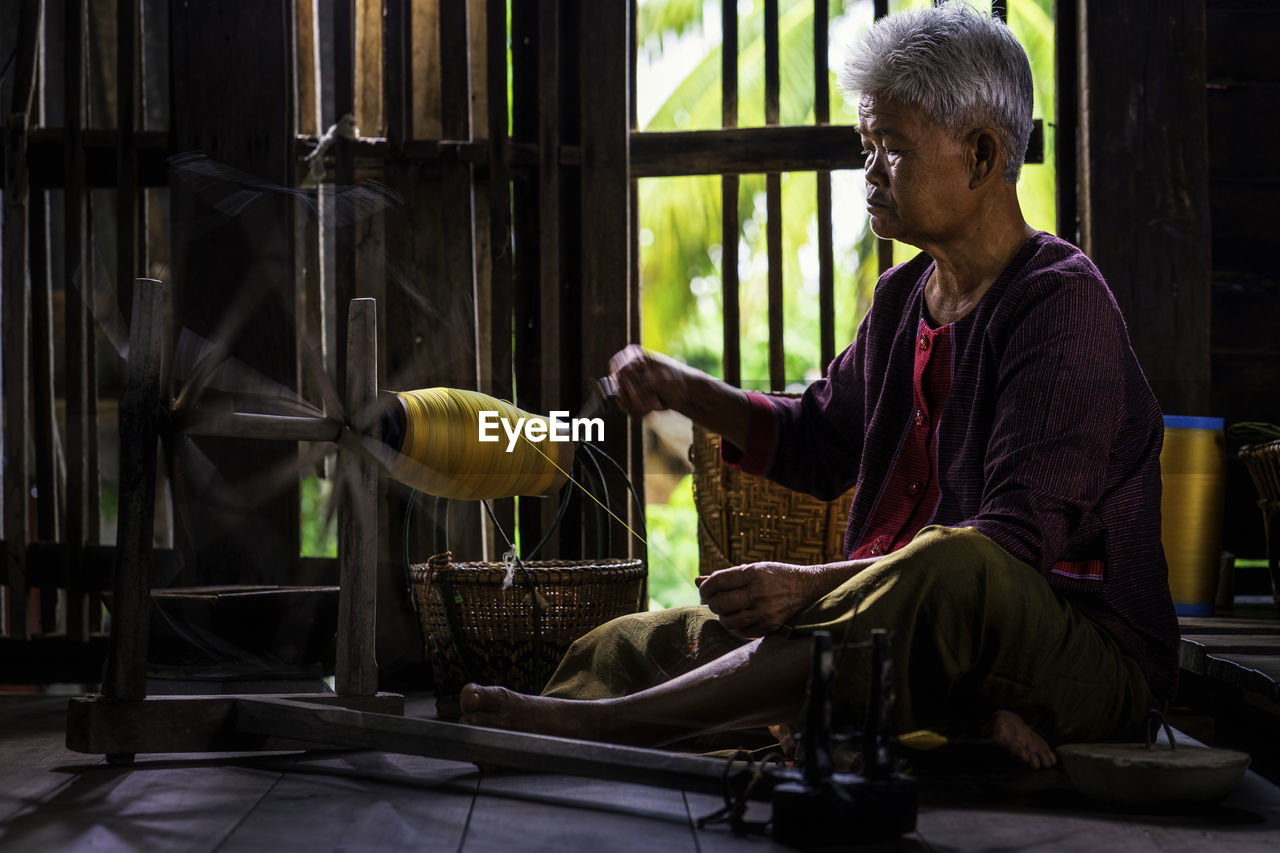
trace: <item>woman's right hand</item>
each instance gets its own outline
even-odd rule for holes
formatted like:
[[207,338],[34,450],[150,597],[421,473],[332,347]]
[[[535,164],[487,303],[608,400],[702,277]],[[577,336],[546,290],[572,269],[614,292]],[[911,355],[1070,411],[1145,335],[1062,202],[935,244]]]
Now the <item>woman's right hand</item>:
[[617,384],[619,405],[632,417],[642,417],[650,412],[671,409],[686,413],[691,387],[706,376],[700,372],[663,355],[647,350],[633,343],[615,354],[609,364],[610,375]]

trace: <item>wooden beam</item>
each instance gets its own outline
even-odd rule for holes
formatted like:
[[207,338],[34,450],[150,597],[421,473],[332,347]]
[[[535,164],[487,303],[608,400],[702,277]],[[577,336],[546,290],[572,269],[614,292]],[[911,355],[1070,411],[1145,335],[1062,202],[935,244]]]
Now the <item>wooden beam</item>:
[[32,294],[33,393],[36,478],[38,501],[37,537],[48,542],[60,541],[62,526],[61,490],[58,469],[62,452],[56,408],[53,285],[49,260],[49,238],[50,218],[45,191],[36,191],[30,195],[29,237],[30,255],[29,263]]
[[93,336],[83,289],[87,281],[85,158],[80,142],[84,113],[84,75],[85,13],[83,0],[69,0],[65,3],[64,40],[64,224],[64,332],[66,343],[65,371],[67,491],[67,529],[63,532],[71,547],[70,562],[73,571],[68,579],[67,634],[72,640],[83,640],[86,634],[83,588],[75,569],[79,564],[79,550],[89,541],[90,515],[98,512],[98,495],[90,489],[93,481],[89,467],[91,436],[90,397],[96,393],[89,381],[93,357]]
[[[539,160],[537,179],[537,224],[538,359],[541,400],[540,411],[564,398],[567,390],[564,379],[563,340],[564,281],[561,262],[562,242],[561,222],[563,198],[561,171],[557,156],[561,137],[561,73],[560,0],[539,0],[537,23],[537,137]],[[554,501],[540,501],[543,507],[539,526],[544,532],[553,522],[556,509]],[[553,536],[541,557],[552,560],[560,556],[559,544]]]
[[[128,755],[148,753],[216,752],[266,749],[300,749],[322,747],[322,743],[307,743],[298,732],[262,736],[237,727],[237,696],[232,695],[149,697],[139,701],[120,701],[101,696],[78,697],[69,700],[67,717],[67,748],[77,752],[102,755]],[[262,701],[287,700],[303,714],[309,705],[340,705],[355,714],[374,712],[387,716],[403,714],[403,696],[385,693],[364,697],[318,694],[261,695]]]
[[28,442],[31,422],[29,376],[31,304],[27,265],[28,228],[24,160],[26,113],[9,115],[4,127],[4,146],[7,152],[6,167],[11,169],[4,198],[2,243],[3,269],[0,282],[3,371],[3,394],[4,416],[1,466],[3,515],[0,531],[11,544],[3,578],[8,587],[8,636],[24,639],[29,636],[30,628],[27,610],[28,590],[25,562],[30,526]]
[[[770,170],[766,176],[766,221],[768,325],[768,356],[769,390],[780,391],[785,388],[784,300],[782,226],[781,177],[780,172]],[[779,10],[777,0],[766,0],[764,5],[765,123],[770,126],[778,126],[780,117],[779,24],[778,20]]]
[[162,404],[160,382],[163,344],[165,339],[163,287],[159,281],[139,278],[134,284],[131,336],[126,384],[120,407],[120,464],[119,505],[112,628],[103,692],[111,698],[128,700],[146,696],[146,673],[151,593],[151,559],[155,503],[157,444],[160,408]]
[[[339,559],[341,576],[335,676],[337,693],[344,696],[372,696],[377,693],[378,677],[376,658],[377,520],[378,468],[374,461],[350,445],[360,440],[354,437],[343,450],[341,464],[346,476],[342,483],[345,499],[340,506],[339,529]],[[355,413],[371,413],[377,397],[377,322],[375,301],[367,298],[353,300],[350,308],[346,344],[348,363],[346,394],[347,411]],[[356,427],[363,434],[379,435],[374,424],[357,422]]]
[[137,68],[140,3],[135,2],[117,2],[116,86],[117,146],[116,229],[116,274],[117,300],[122,312],[132,305],[132,286],[134,277],[138,274],[137,253],[139,190],[137,179],[137,153],[134,140],[137,128],[136,108],[138,85]]
[[[726,174],[721,177],[722,226],[721,261],[722,291],[724,295],[722,325],[724,379],[728,384],[741,386],[740,279],[738,262],[740,181],[737,174]],[[722,0],[722,128],[735,129],[738,123],[738,58],[739,49],[737,0]],[[633,133],[632,142],[633,172],[638,139]]]
[[[639,310],[631,298],[632,265],[630,255],[631,177],[629,170],[629,120],[628,87],[630,33],[628,7],[623,0],[583,4],[579,14],[579,108],[583,157],[581,172],[581,274],[582,382],[606,370],[610,357],[629,342],[632,311]],[[626,468],[630,466],[629,425],[620,414],[606,415],[604,450]],[[631,535],[618,526],[611,535],[614,556],[627,556],[632,549]]]
[[[488,288],[479,282],[476,290],[488,293],[488,315],[479,315],[478,322],[488,327],[478,333],[479,389],[503,399],[514,399],[512,336],[515,306],[510,175],[506,165],[506,149],[510,130],[508,125],[506,12],[503,0],[486,0],[485,91],[490,160],[485,188],[488,228]],[[493,504],[496,520],[510,538],[514,535],[514,503],[508,499]],[[486,559],[495,559],[508,548],[500,535],[490,535],[489,521],[484,521]],[[456,37],[467,46],[466,10],[464,0],[450,0],[460,6]],[[465,52],[453,60],[458,72],[467,71],[467,91],[471,90]],[[472,281],[476,281],[474,252],[469,258]],[[470,121],[465,134],[452,134],[453,138],[470,138]],[[442,50],[442,78],[448,66]],[[442,38],[446,21],[442,13]]]
[[[835,354],[835,332],[834,268],[832,218],[832,191],[831,176],[829,170],[819,170],[816,175],[819,275],[819,365],[824,375]],[[828,65],[829,13],[827,0],[815,0],[813,37],[814,47],[815,123],[819,127],[830,123],[830,73]]]
[[394,152],[402,150],[405,142],[412,136],[412,116],[411,112],[413,85],[413,78],[410,72],[412,49],[412,0],[385,0],[383,27],[383,100],[385,116],[386,136]]
[[1056,197],[1056,232],[1059,237],[1077,244],[1080,240],[1077,200],[1077,157],[1079,142],[1077,131],[1079,123],[1079,45],[1078,9],[1076,0],[1054,2],[1055,62],[1055,168],[1059,190]]
[[1164,412],[1207,415],[1210,402],[1210,300],[1211,239],[1207,174],[1205,36],[1205,8],[1201,0],[1139,0],[1119,6],[1100,0],[1080,0],[1079,12],[1082,87],[1079,166],[1081,245],[1106,278],[1127,320],[1134,351]]
[[[745,766],[727,776],[724,760],[674,752],[475,727],[440,721],[357,712],[333,707],[302,707],[287,698],[237,698],[232,726],[237,733],[267,737],[289,736],[334,746],[421,755],[442,759],[658,786],[717,794],[741,788],[755,773]],[[774,780],[765,776],[750,793],[753,798],[767,798]]]
[[863,164],[857,134],[852,126],[777,126],[728,130],[633,133],[630,143],[632,173],[637,177],[681,176],[707,174],[739,174],[826,169],[861,169]]

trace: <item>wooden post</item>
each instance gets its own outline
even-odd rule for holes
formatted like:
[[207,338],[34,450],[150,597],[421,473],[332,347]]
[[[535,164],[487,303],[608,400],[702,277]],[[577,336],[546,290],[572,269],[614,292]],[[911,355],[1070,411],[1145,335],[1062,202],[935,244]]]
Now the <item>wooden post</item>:
[[[768,266],[768,352],[769,390],[781,391],[785,388],[784,295],[783,269],[781,175],[778,171],[766,174],[766,208],[767,212],[766,235]],[[776,0],[764,0],[765,123],[770,126],[778,125],[780,120],[779,4]]]
[[[537,22],[537,137],[539,164],[537,180],[537,246],[540,337],[536,344],[539,353],[541,400],[543,412],[564,399],[570,390],[566,381],[562,356],[562,321],[564,280],[561,264],[562,234],[561,230],[562,186],[559,153],[561,137],[561,84],[560,39],[561,13],[559,0],[542,0],[538,3]],[[544,530],[554,521],[556,501],[543,501],[540,527]],[[541,556],[548,558],[560,557],[559,541],[554,536]]]
[[1081,111],[1079,169],[1081,245],[1107,280],[1127,320],[1133,347],[1164,412],[1206,415],[1210,402],[1210,304],[1211,233],[1208,215],[1205,43],[1205,8],[1201,0],[1139,0],[1119,5],[1100,0],[1080,0]]
[[[340,594],[336,666],[336,687],[340,695],[371,696],[377,692],[376,639],[377,521],[377,494],[378,473],[375,463],[357,449],[344,449],[341,465],[344,472],[344,487],[339,530]],[[353,413],[371,412],[377,396],[377,336],[375,299],[359,298],[350,303],[347,338],[347,411]],[[358,431],[376,436],[376,426],[356,423]]]
[[149,625],[150,571],[154,522],[158,417],[162,405],[160,381],[164,335],[164,288],[159,281],[141,278],[134,281],[131,334],[126,384],[119,412],[120,464],[120,491],[111,632],[103,694],[114,699],[139,700],[146,696],[146,669]]
[[0,450],[3,456],[0,533],[7,542],[8,565],[0,576],[8,586],[9,636],[25,640],[29,634],[27,563],[27,547],[30,535],[30,472],[27,448],[31,416],[29,375],[30,353],[31,291],[27,270],[28,224],[27,129],[33,98],[38,33],[42,15],[39,0],[25,0],[19,11],[13,98],[14,112],[7,118],[3,143],[5,155],[3,230],[2,243],[3,269],[0,273],[0,322],[3,338],[3,389],[4,427]]
[[[605,370],[612,355],[629,341],[631,312],[639,309],[631,300],[630,224],[629,119],[628,91],[629,19],[627,0],[585,3],[579,11],[579,114],[581,122],[582,161],[580,199],[582,361],[580,382]],[[629,466],[630,456],[628,423],[622,416],[614,415],[606,416],[604,448],[620,465]],[[638,545],[626,531],[616,526],[612,538],[614,555],[625,556]]]
[[26,113],[9,115],[5,128],[5,177],[3,239],[3,277],[0,281],[2,304],[0,314],[3,342],[3,404],[4,408],[3,455],[3,536],[7,544],[7,564],[4,579],[8,586],[8,624],[10,637],[28,639],[30,628],[27,610],[28,592],[26,561],[29,536],[29,470],[27,449],[30,412],[28,374],[29,356],[30,290],[27,278],[27,250]]
[[[740,182],[738,175],[722,175],[722,257],[721,261],[723,302],[723,377],[730,385],[741,386],[741,352],[738,247],[740,226],[738,206],[739,202]],[[739,50],[737,0],[722,0],[722,126],[726,129],[736,128],[738,123],[738,56]]]

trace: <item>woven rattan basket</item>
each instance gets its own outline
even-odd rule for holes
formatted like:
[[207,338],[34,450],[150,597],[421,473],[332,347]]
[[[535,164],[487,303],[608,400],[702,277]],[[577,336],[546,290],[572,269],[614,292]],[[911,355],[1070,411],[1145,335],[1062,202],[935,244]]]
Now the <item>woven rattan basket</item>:
[[502,588],[507,572],[502,563],[453,561],[448,551],[410,568],[414,597],[436,683],[438,715],[446,718],[457,717],[457,697],[464,683],[498,684],[525,693],[539,693],[572,642],[606,621],[640,610],[646,570],[641,560],[556,561],[527,561],[514,572],[512,586]]
[[719,456],[719,436],[695,424],[690,456],[693,467],[693,490],[698,519],[699,570],[704,576],[725,567],[763,561],[814,564],[843,560],[843,539],[853,490],[833,501],[824,501],[783,487],[765,479],[728,467]]
[[1280,608],[1280,543],[1274,541],[1272,528],[1275,515],[1280,511],[1280,439],[1267,442],[1244,445],[1238,451],[1239,457],[1244,460],[1260,497],[1258,503],[1263,515],[1268,563],[1274,602]]

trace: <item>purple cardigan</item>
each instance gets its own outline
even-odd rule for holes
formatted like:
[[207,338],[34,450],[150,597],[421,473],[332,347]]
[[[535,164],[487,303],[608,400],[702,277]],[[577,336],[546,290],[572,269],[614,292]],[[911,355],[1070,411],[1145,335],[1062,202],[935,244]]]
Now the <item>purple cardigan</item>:
[[[1019,559],[1038,569],[1053,589],[1107,631],[1140,664],[1155,695],[1169,698],[1176,688],[1178,630],[1161,542],[1159,458],[1163,435],[1162,415],[1132,350],[1120,310],[1097,268],[1073,245],[1041,231],[1028,240],[974,309],[954,324],[953,376],[949,395],[936,429],[940,498],[931,524],[974,527]],[[923,314],[923,287],[934,265],[923,253],[882,275],[855,342],[831,363],[827,378],[812,383],[798,400],[751,394],[753,416],[745,450],[725,445],[726,460],[797,490],[830,500],[857,484],[845,538],[846,555],[864,545],[865,528],[877,500],[894,499],[882,493],[913,412],[912,379],[917,326]]]

